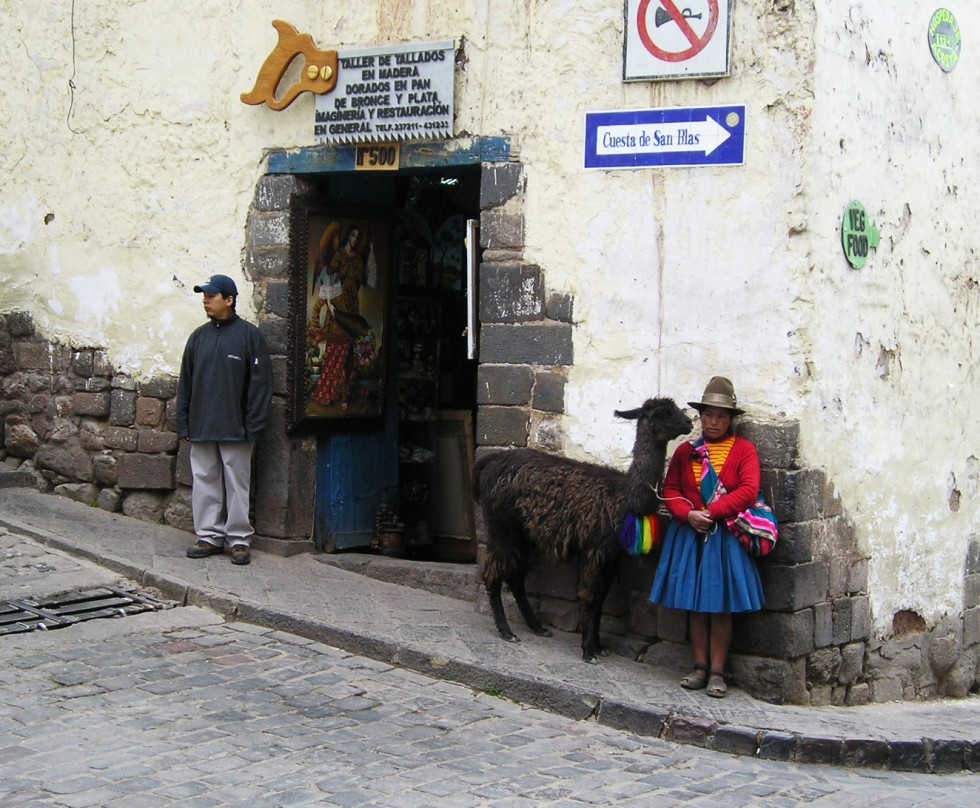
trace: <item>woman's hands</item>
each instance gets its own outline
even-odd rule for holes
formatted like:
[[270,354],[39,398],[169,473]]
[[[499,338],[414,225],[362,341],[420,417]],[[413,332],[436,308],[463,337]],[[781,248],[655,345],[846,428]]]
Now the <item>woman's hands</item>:
[[701,534],[706,534],[713,528],[714,521],[708,510],[693,510],[692,508],[687,517],[687,522],[695,531]]

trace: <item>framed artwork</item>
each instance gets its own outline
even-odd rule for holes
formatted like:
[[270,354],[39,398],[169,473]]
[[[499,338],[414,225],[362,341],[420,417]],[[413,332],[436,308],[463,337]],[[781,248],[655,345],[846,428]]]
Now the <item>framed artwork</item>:
[[378,418],[384,415],[388,340],[390,241],[390,222],[374,215],[352,210],[335,211],[299,204],[292,211],[290,235],[291,252],[288,377],[290,429],[314,427],[351,420]]

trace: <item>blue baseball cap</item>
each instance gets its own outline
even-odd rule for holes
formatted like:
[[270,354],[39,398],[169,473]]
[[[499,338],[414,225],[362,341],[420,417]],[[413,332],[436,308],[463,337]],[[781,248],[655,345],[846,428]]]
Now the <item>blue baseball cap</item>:
[[238,295],[237,287],[234,281],[226,275],[217,274],[212,276],[204,283],[193,287],[194,292],[199,293],[216,294],[220,294],[224,297],[232,296],[237,297]]

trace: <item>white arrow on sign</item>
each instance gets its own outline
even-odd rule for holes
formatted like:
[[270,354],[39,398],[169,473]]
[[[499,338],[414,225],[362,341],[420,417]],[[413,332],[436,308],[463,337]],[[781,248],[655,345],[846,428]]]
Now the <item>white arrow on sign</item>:
[[634,153],[702,152],[708,156],[731,137],[731,132],[710,117],[700,121],[613,125],[597,127],[596,155],[613,155],[623,153]]

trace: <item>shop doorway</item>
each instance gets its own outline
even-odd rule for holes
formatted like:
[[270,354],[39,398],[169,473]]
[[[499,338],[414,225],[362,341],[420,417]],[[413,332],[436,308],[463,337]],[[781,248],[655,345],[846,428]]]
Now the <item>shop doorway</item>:
[[477,558],[470,480],[475,442],[477,360],[468,350],[468,320],[475,307],[476,285],[468,290],[467,238],[474,241],[470,222],[479,221],[480,165],[399,172],[390,175],[333,173],[315,179],[318,201],[329,207],[369,210],[390,223],[391,245],[388,278],[387,378],[384,418],[365,427],[341,430],[332,427],[318,434],[316,515],[313,538],[319,548],[330,551],[371,549],[421,560],[472,562]]

